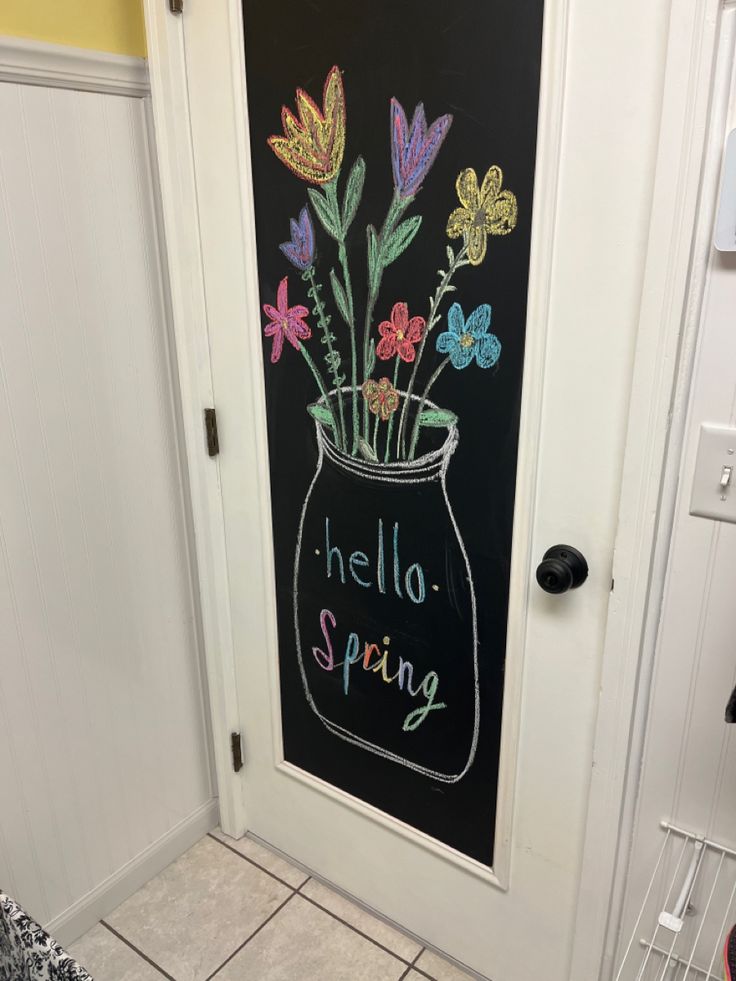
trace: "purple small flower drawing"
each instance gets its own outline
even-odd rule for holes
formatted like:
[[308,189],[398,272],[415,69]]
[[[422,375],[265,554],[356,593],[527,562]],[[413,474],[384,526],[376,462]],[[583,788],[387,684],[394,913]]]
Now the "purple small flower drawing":
[[449,114],[441,116],[427,127],[423,104],[419,103],[416,107],[409,128],[405,111],[396,98],[391,98],[391,145],[393,174],[395,187],[401,198],[411,197],[418,192],[436,157],[452,122],[453,117]]
[[301,211],[298,220],[290,219],[291,240],[280,244],[280,249],[290,262],[301,271],[305,271],[313,265],[315,248],[314,237],[314,231],[312,222],[306,205]]

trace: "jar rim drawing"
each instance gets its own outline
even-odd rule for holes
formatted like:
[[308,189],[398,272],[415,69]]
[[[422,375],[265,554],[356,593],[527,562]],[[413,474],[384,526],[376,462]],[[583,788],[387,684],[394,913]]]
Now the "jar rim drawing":
[[[320,421],[314,420],[317,434],[318,450],[333,463],[343,470],[370,480],[387,483],[407,482],[416,483],[429,481],[443,478],[459,440],[458,425],[454,423],[447,427],[447,435],[442,445],[412,460],[393,462],[375,461],[353,456],[337,447],[328,430]],[[423,403],[428,409],[439,410],[438,406],[429,399],[424,399]],[[422,402],[421,396],[411,395],[409,401],[418,405]],[[327,394],[331,399],[338,390],[334,389]],[[399,390],[398,394],[402,399],[406,397],[406,392]],[[322,396],[317,403],[323,405],[325,400]],[[351,388],[343,387],[340,391],[349,392]]]

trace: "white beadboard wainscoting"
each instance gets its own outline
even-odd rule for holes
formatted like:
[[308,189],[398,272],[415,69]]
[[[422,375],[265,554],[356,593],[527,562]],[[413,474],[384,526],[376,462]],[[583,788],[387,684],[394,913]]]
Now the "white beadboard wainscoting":
[[[700,425],[705,422],[726,426],[736,426],[736,332],[733,325],[736,306],[736,253],[710,252],[697,356],[694,370],[664,597],[662,607],[637,808],[617,963],[623,960],[625,946],[633,936],[633,948],[621,979],[633,979],[645,953],[639,945],[640,937],[651,938],[660,911],[671,908],[684,880],[682,866],[672,895],[666,895],[684,843],[677,835],[672,839],[642,918],[634,930],[664,838],[662,819],[735,850],[736,846],[736,743],[733,726],[724,722],[725,707],[736,680],[736,525],[689,515]],[[693,963],[705,968],[717,946],[713,976],[719,975],[724,931],[736,920],[736,862],[726,863],[713,894],[719,853],[707,855],[693,888],[691,917],[685,921],[691,932],[675,952],[688,951],[705,913],[704,932]],[[665,961],[653,956],[646,978],[659,976]],[[655,943],[669,949],[672,934],[661,928]],[[713,474],[714,496],[720,474]]]
[[19,83],[0,71],[0,586],[0,885],[67,944],[216,824],[205,691],[170,346],[145,93],[138,61],[126,82],[103,82],[111,56],[89,71],[103,91],[85,91],[83,54],[72,79],[31,73]]
[[[646,729],[632,751],[632,773],[637,796],[628,859],[622,866],[620,887],[624,895],[621,922],[613,921],[609,946],[617,948],[613,964],[619,981],[665,977],[700,981],[723,976],[722,951],[725,935],[736,919],[736,858],[717,847],[705,848],[689,879],[687,873],[692,858],[684,836],[666,833],[662,821],[730,850],[736,850],[736,726],[724,722],[726,705],[736,681],[736,524],[690,514],[701,424],[736,427],[736,253],[715,251],[713,232],[726,135],[736,127],[736,3],[727,4],[721,17],[707,151],[703,172],[697,232],[693,243],[688,303],[685,314],[682,375],[673,409],[673,428],[676,445],[664,483],[665,493],[672,493],[671,526],[663,521],[660,550],[667,563],[662,602],[653,625],[657,635],[652,677],[642,680],[641,698],[647,710]],[[671,931],[659,923],[660,913],[674,910],[682,891],[689,887],[681,931]],[[704,475],[717,502],[720,466]],[[666,960],[670,950],[681,959],[678,969]]]

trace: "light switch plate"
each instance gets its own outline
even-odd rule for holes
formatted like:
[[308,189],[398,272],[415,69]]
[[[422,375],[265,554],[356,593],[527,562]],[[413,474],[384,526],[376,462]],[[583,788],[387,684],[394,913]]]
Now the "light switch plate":
[[736,428],[732,428],[707,424],[702,424],[700,430],[700,434],[690,508],[691,515],[736,523]]
[[736,130],[732,130],[727,139],[726,144],[714,238],[715,247],[720,251],[736,251]]

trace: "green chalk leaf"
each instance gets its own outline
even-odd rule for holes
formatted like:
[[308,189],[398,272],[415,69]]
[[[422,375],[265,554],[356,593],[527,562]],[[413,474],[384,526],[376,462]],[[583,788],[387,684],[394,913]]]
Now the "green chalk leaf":
[[350,326],[350,314],[347,295],[334,270],[335,269],[331,269],[330,274],[330,281],[336,305],[346,325]]
[[329,407],[319,402],[308,404],[307,410],[311,417],[321,424],[328,426],[334,430],[335,428],[335,422],[332,412]]
[[374,452],[372,447],[364,438],[360,437],[358,443],[359,450],[363,458],[371,462],[378,462],[378,457]]
[[375,342],[374,339],[370,338],[368,356],[366,367],[366,374],[369,378],[372,374],[376,363]]
[[377,278],[380,274],[379,259],[379,252],[376,231],[372,225],[368,225],[366,230],[367,234],[367,246],[368,276],[369,288],[373,287]]
[[422,215],[415,215],[402,222],[394,231],[384,246],[384,264],[387,266],[397,259],[406,249],[416,235],[422,222]]
[[350,172],[347,183],[342,208],[342,232],[346,233],[355,216],[361,200],[365,178],[366,166],[362,157],[358,156]]
[[322,192],[314,188],[309,188],[308,191],[309,198],[313,208],[325,230],[332,238],[339,239],[340,235],[340,217],[336,210]]
[[442,409],[429,409],[423,411],[419,417],[419,427],[425,426],[436,428],[449,428],[453,426],[457,423],[457,415],[450,410]]

